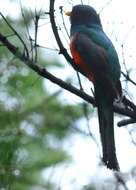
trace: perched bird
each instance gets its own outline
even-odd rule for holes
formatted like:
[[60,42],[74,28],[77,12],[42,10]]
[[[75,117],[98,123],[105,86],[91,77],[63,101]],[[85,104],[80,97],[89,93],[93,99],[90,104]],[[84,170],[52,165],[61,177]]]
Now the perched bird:
[[116,151],[114,137],[114,131],[113,108],[113,104],[114,100],[119,98],[121,95],[120,73],[120,66],[117,53],[111,41],[106,35],[103,30],[101,22],[99,16],[95,10],[95,9],[90,6],[86,5],[77,5],[73,7],[72,12],[66,12],[66,15],[70,16],[71,27],[70,36],[70,48],[71,52],[74,62],[77,66],[78,70],[84,75],[91,81],[93,81],[95,98],[98,111],[99,125],[101,140],[102,143],[103,161],[108,168],[116,170],[119,170],[119,167],[116,155]]

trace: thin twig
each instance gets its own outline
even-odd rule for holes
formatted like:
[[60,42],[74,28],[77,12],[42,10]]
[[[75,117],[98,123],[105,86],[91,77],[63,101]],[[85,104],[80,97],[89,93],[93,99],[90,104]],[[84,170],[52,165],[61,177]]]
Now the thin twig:
[[132,84],[136,86],[136,82],[133,81],[128,74],[126,74],[123,72],[120,73],[125,77],[127,81],[131,82]]
[[129,190],[124,179],[123,178],[120,174],[119,172],[115,172],[113,173],[118,183],[121,184],[124,189],[125,190]]
[[55,48],[53,48],[42,46],[38,44],[37,43],[37,47],[42,48],[53,51],[55,51],[59,52],[59,49]]
[[83,88],[81,81],[80,76],[78,71],[76,71],[77,76],[79,84],[80,90],[84,91]]
[[83,5],[83,0],[81,0],[81,4]]
[[35,60],[34,58],[35,62],[37,62],[37,58],[38,54],[37,49],[37,39],[38,29],[39,17],[40,19],[39,13],[38,15],[35,9],[35,17],[34,21],[35,27],[35,36],[34,41],[35,55]]
[[62,16],[62,22],[66,33],[69,39],[69,37],[70,37],[66,26],[64,21],[63,10],[63,6],[58,7],[60,8],[61,18]]
[[26,19],[22,5],[21,1],[20,0],[20,4],[22,17],[24,21],[25,26],[26,28],[27,34],[29,37],[30,40],[30,34],[28,25]]
[[99,12],[99,14],[112,2],[112,0],[109,0],[101,9]]
[[126,64],[125,60],[124,49],[124,45],[123,44],[121,45],[122,55],[123,63],[125,70],[127,74],[128,75],[129,75]]
[[18,38],[23,45],[24,47],[25,52],[28,58],[29,56],[29,55],[27,47],[25,43],[21,37],[18,33],[12,26],[1,12],[0,13],[1,16],[8,26],[14,33]]
[[131,138],[131,142],[136,146],[136,141],[133,136],[132,133],[133,133],[132,129],[130,132],[128,129],[129,134]]
[[[88,132],[90,136],[95,143],[97,147],[99,147],[98,143],[95,137],[92,133],[90,129],[89,121],[88,110],[88,105],[85,103],[83,103],[83,109],[84,115],[86,119],[87,124]],[[99,153],[99,158],[100,156],[100,151]]]

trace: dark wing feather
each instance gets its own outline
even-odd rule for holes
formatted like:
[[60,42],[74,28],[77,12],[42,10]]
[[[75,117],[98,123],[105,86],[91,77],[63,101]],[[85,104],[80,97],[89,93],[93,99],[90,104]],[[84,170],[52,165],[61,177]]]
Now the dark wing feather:
[[105,89],[107,92],[107,88],[110,89],[110,96],[114,97],[115,98],[117,94],[115,87],[115,85],[111,79],[109,75],[110,71],[110,65],[107,57],[106,50],[97,44],[92,41],[89,37],[84,34],[80,33],[78,33],[78,34],[75,41],[75,47],[76,49],[79,53],[81,57],[84,61],[84,63],[88,65],[88,69],[89,68],[91,73],[93,73],[94,77],[94,82],[99,83],[101,87],[102,85],[103,90]]

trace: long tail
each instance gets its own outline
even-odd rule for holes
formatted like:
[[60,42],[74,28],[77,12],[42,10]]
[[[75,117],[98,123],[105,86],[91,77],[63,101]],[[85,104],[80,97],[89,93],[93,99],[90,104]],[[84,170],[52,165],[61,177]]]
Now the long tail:
[[116,155],[116,151],[114,137],[114,129],[113,112],[113,106],[111,100],[110,102],[105,100],[101,102],[99,102],[98,107],[98,109],[99,124],[101,139],[102,143],[103,157],[103,161],[108,168],[116,170],[119,170],[119,167]]

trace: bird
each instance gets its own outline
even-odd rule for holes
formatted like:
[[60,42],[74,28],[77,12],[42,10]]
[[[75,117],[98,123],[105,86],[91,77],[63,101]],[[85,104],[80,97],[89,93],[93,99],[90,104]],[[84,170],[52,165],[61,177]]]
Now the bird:
[[113,104],[115,100],[119,100],[122,96],[122,92],[120,79],[121,71],[118,55],[113,44],[109,38],[108,38],[103,29],[99,15],[94,8],[88,5],[79,5],[74,5],[71,12],[65,12],[66,15],[70,17],[71,28],[70,31],[70,48],[71,54],[78,71],[88,78],[93,84],[94,88],[94,95],[96,103],[98,114],[100,137],[102,145],[102,161],[109,169],[119,171],[119,166],[116,154],[115,138],[114,133],[114,117]]

